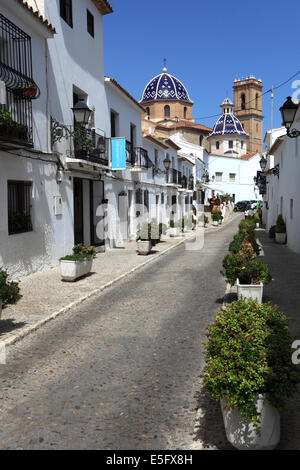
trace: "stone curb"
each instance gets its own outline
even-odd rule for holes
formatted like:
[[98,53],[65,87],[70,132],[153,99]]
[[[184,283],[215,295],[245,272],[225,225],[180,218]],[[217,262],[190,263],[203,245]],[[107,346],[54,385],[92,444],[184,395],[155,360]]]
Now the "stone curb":
[[50,315],[49,316],[25,329],[18,334],[0,342],[6,346],[10,346],[16,343],[33,332],[37,330],[44,325],[74,307],[80,304],[89,298],[100,293],[101,292],[124,278],[129,275],[140,269],[144,266],[156,260],[161,256],[184,243],[188,240],[190,240],[196,236],[193,233],[191,236],[184,239],[167,248],[161,252],[157,253],[157,256],[150,258],[114,279],[101,286],[101,287],[92,291],[66,306]]
[[[162,251],[157,253],[157,256],[150,258],[126,272],[112,280],[108,282],[99,288],[92,291],[66,306],[27,328],[15,335],[0,342],[6,346],[10,346],[16,343],[22,339],[57,317],[62,314],[68,311],[72,308],[80,304],[86,300],[98,294],[104,290],[109,287],[150,263],[153,262],[163,255],[190,240],[194,238],[197,235],[194,233],[189,236],[183,239],[171,246]],[[209,229],[203,233],[207,233],[219,231],[221,229],[234,219],[231,218],[219,227]]]

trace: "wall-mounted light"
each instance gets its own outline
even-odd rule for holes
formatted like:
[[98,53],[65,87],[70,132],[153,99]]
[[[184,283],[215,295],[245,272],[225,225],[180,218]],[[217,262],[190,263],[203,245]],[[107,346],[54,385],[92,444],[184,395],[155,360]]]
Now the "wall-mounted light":
[[291,127],[293,123],[297,112],[298,106],[298,105],[293,102],[291,96],[289,96],[286,101],[280,109],[280,110],[282,117],[282,123],[284,127],[285,125],[287,132],[287,136],[291,138],[295,138],[299,136],[300,135],[300,131],[299,131],[295,129],[290,130]]

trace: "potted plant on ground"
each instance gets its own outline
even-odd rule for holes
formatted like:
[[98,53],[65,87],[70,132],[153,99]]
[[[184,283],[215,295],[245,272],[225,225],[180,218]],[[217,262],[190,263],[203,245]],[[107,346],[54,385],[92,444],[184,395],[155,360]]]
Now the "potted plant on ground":
[[282,215],[280,214],[279,214],[276,222],[275,235],[275,239],[276,243],[280,244],[284,244],[286,241],[286,225]]
[[260,222],[260,220],[258,212],[255,212],[254,216],[254,220],[256,224],[256,228],[259,228]]
[[213,399],[221,402],[224,424],[227,438],[234,447],[241,450],[272,450],[278,445],[280,438],[280,413],[284,408],[286,399],[294,394],[300,381],[300,368],[291,362],[291,351],[292,339],[288,331],[287,318],[269,303],[260,305],[254,300],[240,300],[226,306],[225,311],[218,312],[214,322],[208,329],[208,341],[205,345],[205,355],[206,363],[201,376],[203,383],[203,392]]
[[250,242],[244,240],[241,244],[241,248],[238,253],[234,253],[230,252],[223,260],[223,265],[224,271],[220,272],[231,286],[237,284],[237,293],[239,300],[242,296],[247,299],[251,298],[257,300],[261,305],[263,294],[263,286],[269,283],[272,279],[268,266],[261,259],[256,259],[256,255]]
[[148,255],[150,252],[152,248],[151,233],[151,226],[148,222],[144,222],[138,229],[137,234],[137,250],[139,255]]
[[221,211],[217,210],[215,210],[212,214],[213,226],[218,226],[219,224],[220,219],[221,215]]
[[19,282],[13,281],[9,281],[9,276],[6,270],[0,267],[0,319],[2,312],[2,308],[10,304],[16,304],[20,300],[22,296],[20,292]]
[[82,244],[78,244],[73,247],[73,255],[68,255],[60,259],[60,273],[62,280],[67,281],[73,281],[88,274],[92,268],[93,259],[96,255],[96,252],[94,246],[87,246]]
[[171,219],[169,224],[170,226],[169,230],[168,231],[170,237],[175,237],[180,235],[180,227],[178,226],[178,222],[177,222],[173,219]]

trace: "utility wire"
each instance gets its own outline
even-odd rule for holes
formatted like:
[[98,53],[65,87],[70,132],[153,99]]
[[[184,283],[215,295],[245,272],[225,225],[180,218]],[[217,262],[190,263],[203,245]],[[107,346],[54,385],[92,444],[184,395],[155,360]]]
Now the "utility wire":
[[[294,78],[300,73],[300,70],[298,70],[298,71],[286,80],[278,85],[273,87],[274,90],[276,90],[280,88],[286,84]],[[198,117],[193,118],[196,120],[204,119],[207,119],[220,116],[220,113],[217,114],[208,116]],[[267,94],[268,93],[272,92],[272,88],[270,88],[260,95],[261,97]],[[245,105],[246,105],[256,100],[256,98],[253,99],[245,103]]]

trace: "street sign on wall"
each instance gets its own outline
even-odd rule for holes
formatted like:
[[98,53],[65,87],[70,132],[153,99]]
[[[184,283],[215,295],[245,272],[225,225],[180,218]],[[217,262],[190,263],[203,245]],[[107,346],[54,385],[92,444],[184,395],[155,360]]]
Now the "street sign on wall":
[[124,138],[112,138],[111,141],[111,146],[112,166],[112,170],[125,170],[126,168],[126,139]]

